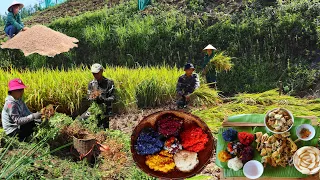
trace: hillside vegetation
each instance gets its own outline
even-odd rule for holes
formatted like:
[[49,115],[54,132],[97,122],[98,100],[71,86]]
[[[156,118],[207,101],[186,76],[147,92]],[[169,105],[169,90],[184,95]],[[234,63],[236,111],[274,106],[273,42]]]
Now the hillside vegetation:
[[210,43],[233,58],[234,68],[229,72],[222,72],[218,74],[218,88],[228,94],[238,92],[260,92],[276,87],[278,81],[282,80],[289,89],[298,91],[312,88],[319,76],[319,65],[320,57],[319,53],[320,31],[319,21],[320,9],[320,0],[297,0],[286,2],[263,3],[259,1],[245,1],[238,3],[231,1],[218,1],[214,3],[208,0],[197,1],[193,0],[167,2],[163,1],[155,2],[144,11],[137,11],[137,1],[134,0],[93,12],[89,12],[76,17],[69,17],[61,18],[49,24],[51,28],[80,39],[79,48],[53,58],[47,58],[34,55],[26,58],[18,51],[0,50],[1,66],[10,66],[35,68],[44,66],[53,67],[68,67],[81,64],[89,64],[96,62],[125,66],[144,65],[158,65],[165,62],[169,65],[183,66],[187,62],[194,62],[199,69],[203,57],[202,48]]

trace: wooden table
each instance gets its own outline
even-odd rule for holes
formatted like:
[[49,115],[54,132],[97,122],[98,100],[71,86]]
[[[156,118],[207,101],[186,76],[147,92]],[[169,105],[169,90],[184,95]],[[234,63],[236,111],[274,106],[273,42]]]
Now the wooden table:
[[[317,173],[317,174],[310,176],[309,176],[305,178],[284,178],[274,177],[276,178],[268,177],[264,177],[258,179],[271,179],[278,180],[276,179],[287,180],[320,180],[320,173]],[[224,177],[223,173],[223,169],[221,169],[220,178],[222,180],[248,180],[248,178],[244,177]],[[299,118],[310,119],[312,123],[312,125],[318,125],[318,121],[316,116],[299,116]],[[226,117],[224,121],[225,122],[221,125],[224,126],[224,123],[228,122]]]

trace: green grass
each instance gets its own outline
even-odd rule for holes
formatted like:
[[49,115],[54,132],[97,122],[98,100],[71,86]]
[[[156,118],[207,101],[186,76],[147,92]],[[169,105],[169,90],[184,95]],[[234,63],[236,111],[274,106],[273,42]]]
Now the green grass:
[[192,113],[202,118],[215,133],[221,126],[222,122],[225,117],[240,114],[252,114],[257,113],[263,114],[267,112],[267,111],[276,107],[282,107],[287,109],[291,111],[294,116],[314,116],[318,117],[318,122],[320,122],[320,104],[318,99],[312,100],[297,98],[291,96],[285,95],[279,96],[277,90],[271,90],[263,93],[251,94],[238,94],[231,102],[218,105],[214,107],[203,110],[196,110]]

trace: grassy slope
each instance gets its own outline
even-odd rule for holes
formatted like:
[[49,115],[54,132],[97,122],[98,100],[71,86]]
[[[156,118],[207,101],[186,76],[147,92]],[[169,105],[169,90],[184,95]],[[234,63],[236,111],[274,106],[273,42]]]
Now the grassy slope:
[[[165,4],[158,1],[144,11],[137,11],[137,1],[133,0],[128,3],[122,3],[118,6],[111,8],[84,14],[76,17],[62,18],[50,24],[51,28],[80,39],[79,47],[68,53],[61,54],[52,59],[33,56],[26,58],[18,51],[6,50],[0,51],[1,66],[7,67],[9,63],[13,64],[17,67],[39,67],[43,66],[56,67],[62,64],[67,67],[82,63],[89,64],[96,62],[100,62],[118,65],[126,65],[133,66],[137,63],[142,64],[159,64],[165,61],[171,64],[181,66],[187,61],[200,65],[203,57],[200,49],[210,42],[233,57],[234,69],[227,73],[223,72],[218,74],[218,87],[226,93],[249,92],[261,92],[276,87],[276,83],[280,80],[293,90],[309,89],[316,77],[315,72],[310,70],[309,64],[317,58],[317,40],[320,34],[316,23],[313,23],[319,14],[319,0],[311,2],[304,0],[298,0],[287,2],[282,5],[263,6],[258,3],[248,4],[259,0],[245,1],[242,5],[228,1],[214,3],[210,0],[197,1],[193,0],[178,0],[171,3]],[[53,8],[53,13],[63,8]],[[235,14],[238,9],[241,13]],[[269,73],[270,69],[275,73]],[[247,4],[248,8],[244,8]]]
[[106,3],[106,0],[69,0],[64,3],[61,4],[38,12],[33,15],[25,20],[25,24],[29,26],[36,24],[48,24],[55,20],[59,18],[70,17],[78,16],[79,15],[88,12],[99,10],[105,7]]
[[[107,5],[109,6],[117,4],[119,2],[115,1],[113,4],[107,3],[107,0],[69,0],[64,3],[49,8],[42,11],[37,12],[31,16],[24,19],[23,20],[24,24],[27,26],[31,26],[36,24],[40,24],[44,25],[49,24],[55,20],[60,18],[77,16],[84,13],[89,12],[96,11],[102,9]],[[0,41],[4,36],[5,38],[4,34],[3,27],[0,27]]]

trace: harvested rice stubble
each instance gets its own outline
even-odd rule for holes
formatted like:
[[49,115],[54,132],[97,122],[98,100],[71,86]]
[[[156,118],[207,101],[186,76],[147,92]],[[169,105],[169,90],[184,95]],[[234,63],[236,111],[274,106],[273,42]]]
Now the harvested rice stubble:
[[78,40],[61,33],[53,30],[45,26],[39,25],[35,25],[27,30],[19,33],[14,37],[1,45],[1,48],[17,49],[21,49],[26,56],[31,55],[29,54],[37,53],[41,55],[52,57],[63,52],[67,52],[71,49],[78,46],[77,44]]

